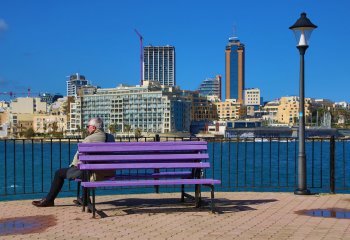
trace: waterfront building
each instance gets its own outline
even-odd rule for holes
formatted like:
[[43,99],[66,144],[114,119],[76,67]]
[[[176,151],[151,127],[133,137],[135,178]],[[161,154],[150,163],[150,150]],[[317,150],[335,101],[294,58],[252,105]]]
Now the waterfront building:
[[203,96],[212,97],[216,96],[217,98],[222,99],[221,90],[222,89],[221,82],[221,77],[222,76],[218,75],[214,77],[216,78],[208,78],[203,81],[200,86],[198,90],[200,95]]
[[274,124],[278,123],[277,112],[278,114],[278,108],[280,103],[279,100],[273,100],[275,101],[270,101],[265,104],[262,109],[261,115],[262,119],[266,122],[268,126],[272,126]]
[[341,108],[345,109],[350,110],[350,103],[343,101],[341,102],[335,102],[334,105],[335,108]]
[[42,114],[34,114],[32,121],[32,126],[35,133],[64,133],[67,129],[67,117],[66,115],[62,115]]
[[10,106],[4,102],[0,102],[0,138],[2,137],[6,137],[8,133],[9,117],[9,110],[8,106]]
[[47,103],[42,101],[39,97],[21,97],[13,100],[10,104],[10,112],[9,116],[10,128],[10,134],[15,137],[17,137],[30,128],[32,128],[33,122],[33,116],[35,113],[39,113],[43,114],[47,112]]
[[83,128],[82,122],[81,109],[81,102],[82,98],[80,97],[76,97],[78,98],[74,98],[68,99],[67,104],[69,107],[69,113],[67,117],[67,129],[68,135],[73,135],[73,136],[77,133],[79,136]]
[[201,121],[205,122],[217,120],[218,118],[217,110],[217,106],[207,99],[207,97],[202,96],[197,92],[191,92],[189,91],[187,95],[189,100],[192,104],[191,111],[191,121],[195,121],[196,122]]
[[58,100],[56,99],[63,98],[63,95],[56,93],[57,94],[44,93],[40,95],[40,98],[42,102],[45,102],[50,105],[50,104],[54,103],[54,102]]
[[121,85],[115,88],[97,89],[97,93],[90,95],[84,95],[81,99],[80,105],[76,105],[75,112],[80,111],[82,125],[85,126],[90,118],[95,117],[101,117],[104,121],[106,130],[110,129],[110,125],[118,132],[133,132],[137,131],[155,133],[164,133],[189,131],[190,127],[190,118],[191,102],[186,99],[186,97],[182,97],[182,92],[177,88],[162,86],[156,81],[144,81],[142,86],[131,86]]
[[255,116],[255,112],[258,111],[261,105],[262,99],[261,100],[260,89],[258,88],[250,88],[244,90],[244,104],[246,107],[246,112],[247,116],[251,116],[251,117]]
[[244,90],[244,105],[245,105],[252,106],[250,105],[260,106],[261,104],[261,100],[260,89],[258,88],[249,88]]
[[84,86],[81,86],[77,91],[77,96],[91,95],[92,94],[96,93],[97,89],[101,87],[96,86],[88,85]]
[[217,108],[218,118],[221,121],[233,120],[238,119],[242,116],[242,112],[241,112],[243,105],[243,104],[236,101],[236,99],[227,99],[223,102],[216,102],[212,103],[215,104]]
[[69,76],[69,80],[66,81],[67,87],[67,96],[76,96],[77,94],[78,89],[82,87],[83,86],[88,85],[88,81],[86,80],[85,76],[78,74],[80,73],[76,73]]
[[144,55],[143,80],[146,81],[158,81],[161,85],[172,86],[176,86],[175,67],[175,47],[167,45],[168,46],[145,46],[143,50],[144,52],[143,57]]
[[20,97],[15,99],[10,103],[10,105],[11,113],[22,114],[33,114],[37,112],[46,113],[47,111],[47,103],[42,101],[39,97],[34,97],[36,98],[30,97]]
[[[299,116],[299,97],[295,96],[289,96],[287,97],[281,97],[279,100],[279,104],[277,114],[277,119],[278,123],[283,123],[287,124],[291,126],[296,124],[298,122]],[[312,110],[311,108],[313,100],[313,99],[309,98],[305,98],[305,117],[306,121],[311,115]]]
[[237,99],[237,103],[244,103],[243,98],[243,91],[245,87],[245,46],[241,43],[237,37],[231,37],[226,47],[225,52],[225,81],[226,95],[226,99]]

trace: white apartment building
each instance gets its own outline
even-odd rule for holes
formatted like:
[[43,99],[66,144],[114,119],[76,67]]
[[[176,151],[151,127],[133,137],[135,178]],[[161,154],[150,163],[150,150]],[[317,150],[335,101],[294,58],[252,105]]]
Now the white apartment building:
[[258,88],[251,88],[249,89],[245,89],[244,92],[244,105],[248,105],[247,106],[251,105],[255,105],[260,106],[261,104],[261,100],[260,89]]
[[162,133],[182,131],[189,131],[190,125],[190,118],[191,102],[178,96],[178,91],[174,88],[162,88],[158,82],[144,82],[144,86],[129,86],[121,85],[116,88],[98,89],[96,94],[85,95],[81,98],[80,103],[73,106],[71,104],[71,128],[73,128],[75,118],[77,123],[79,114],[81,115],[81,122],[84,127],[90,118],[95,117],[101,117],[104,121],[106,131],[112,124],[116,126],[117,131],[125,131],[126,126],[130,127],[132,132],[138,129],[143,132]]

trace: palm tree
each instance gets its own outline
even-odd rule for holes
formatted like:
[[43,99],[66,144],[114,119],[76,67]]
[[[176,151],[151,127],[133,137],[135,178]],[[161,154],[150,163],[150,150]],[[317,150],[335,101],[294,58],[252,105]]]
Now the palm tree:
[[118,126],[114,123],[115,124],[110,124],[108,128],[110,132],[110,133],[115,134],[116,132],[116,126]]
[[140,128],[136,128],[135,131],[135,137],[137,138],[142,137],[142,130]]
[[124,132],[125,130],[128,134],[128,138],[129,136],[129,134],[131,129],[131,125],[125,124],[124,125]]

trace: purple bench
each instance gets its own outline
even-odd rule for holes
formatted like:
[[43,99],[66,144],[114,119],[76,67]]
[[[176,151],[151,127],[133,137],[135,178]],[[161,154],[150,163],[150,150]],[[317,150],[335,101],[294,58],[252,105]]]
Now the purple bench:
[[[174,141],[170,142],[127,142],[105,143],[82,143],[78,144],[79,158],[80,163],[79,168],[84,171],[84,177],[81,183],[83,190],[83,212],[86,206],[92,211],[94,218],[96,213],[95,202],[95,189],[106,187],[141,187],[152,186],[181,185],[181,202],[186,197],[195,200],[195,206],[199,207],[201,203],[201,185],[210,187],[211,191],[211,210],[214,211],[214,184],[220,184],[219,180],[202,178],[202,173],[203,169],[211,167],[208,161],[207,144],[205,141]],[[91,173],[96,170],[116,170],[116,176],[100,181],[89,181]],[[185,193],[184,188],[185,185],[194,185],[195,196]],[[131,175],[123,173],[125,170],[134,171]],[[155,171],[151,173],[142,172],[142,171]],[[91,191],[91,203],[89,203],[90,193]]]

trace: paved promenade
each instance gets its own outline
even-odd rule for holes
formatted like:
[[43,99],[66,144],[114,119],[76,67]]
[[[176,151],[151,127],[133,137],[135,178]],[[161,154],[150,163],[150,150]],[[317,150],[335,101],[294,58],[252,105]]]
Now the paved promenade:
[[[97,196],[98,207],[107,217],[92,219],[91,214],[81,212],[80,208],[73,205],[72,198],[60,198],[55,201],[56,207],[44,208],[37,208],[31,205],[31,200],[19,201],[0,202],[0,239],[145,239],[285,239],[350,239],[350,195],[337,194],[331,195],[296,196],[291,193],[253,193],[249,192],[223,193],[216,193],[218,214],[211,214],[207,205],[201,209],[194,208],[192,203],[179,203],[179,194],[153,194],[131,195]],[[324,215],[326,217],[312,216],[312,213],[319,215]],[[208,197],[210,193],[203,193],[203,197]]]

